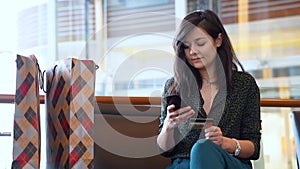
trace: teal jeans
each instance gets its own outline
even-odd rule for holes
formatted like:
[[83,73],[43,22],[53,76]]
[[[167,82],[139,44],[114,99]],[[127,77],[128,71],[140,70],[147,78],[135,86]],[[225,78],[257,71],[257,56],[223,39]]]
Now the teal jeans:
[[186,158],[178,158],[173,160],[171,165],[166,168],[167,169],[250,169],[253,167],[246,161],[240,160],[236,158],[224,150],[219,146],[215,144],[211,141],[206,139],[202,139],[197,141],[194,145],[191,150],[191,155],[190,159]]

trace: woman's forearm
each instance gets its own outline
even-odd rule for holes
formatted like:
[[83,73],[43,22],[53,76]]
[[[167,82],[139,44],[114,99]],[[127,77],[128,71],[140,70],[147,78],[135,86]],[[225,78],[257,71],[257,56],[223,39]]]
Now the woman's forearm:
[[[239,143],[241,148],[240,152],[238,156],[240,158],[248,158],[252,156],[254,152],[254,145],[251,141],[247,140],[237,140]],[[223,138],[223,143],[221,147],[228,152],[234,154],[234,153],[236,149],[236,145],[237,145],[236,141],[230,138],[226,137]]]
[[163,127],[160,133],[157,138],[157,143],[160,148],[165,151],[169,151],[171,149],[175,146],[174,135],[174,129],[168,129],[164,127]]

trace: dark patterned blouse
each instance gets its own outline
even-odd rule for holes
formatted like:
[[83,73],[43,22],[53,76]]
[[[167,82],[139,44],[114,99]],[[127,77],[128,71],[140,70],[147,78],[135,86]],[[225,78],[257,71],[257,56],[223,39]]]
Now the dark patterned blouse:
[[[233,72],[232,77],[232,88],[229,92],[225,89],[220,89],[215,97],[209,115],[206,114],[203,108],[204,101],[199,91],[183,99],[185,103],[189,105],[198,112],[195,116],[203,118],[213,118],[213,124],[221,128],[223,135],[230,138],[235,138],[241,140],[249,140],[253,142],[255,147],[254,154],[248,159],[243,159],[250,163],[250,160],[255,160],[259,158],[261,134],[260,101],[260,92],[254,78],[249,74],[245,72]],[[190,124],[189,119],[188,121],[181,123],[175,130],[174,138],[176,143],[179,143],[172,149],[161,154],[172,159],[180,157],[186,158],[190,158],[190,151],[194,143],[200,138],[205,138],[204,133],[201,129],[194,129]],[[169,90],[174,81],[174,78],[170,78],[165,84],[165,85],[162,97],[162,104],[159,129],[161,130],[167,111],[166,109],[167,105],[165,97],[170,95]]]

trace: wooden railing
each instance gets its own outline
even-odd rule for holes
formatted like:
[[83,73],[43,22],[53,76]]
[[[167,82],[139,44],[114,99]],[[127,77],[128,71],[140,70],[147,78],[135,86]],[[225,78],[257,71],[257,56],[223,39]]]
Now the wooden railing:
[[[148,104],[155,105],[160,105],[161,101],[161,97],[135,97],[115,96],[96,96],[96,102],[99,104],[122,104],[143,105],[150,105]],[[300,107],[300,99],[286,99],[266,98],[262,98],[261,101],[261,106],[264,107]],[[0,103],[14,103],[14,95],[5,94],[1,94],[0,97]],[[45,103],[45,99],[43,95],[41,95],[40,97],[40,101],[43,105]]]

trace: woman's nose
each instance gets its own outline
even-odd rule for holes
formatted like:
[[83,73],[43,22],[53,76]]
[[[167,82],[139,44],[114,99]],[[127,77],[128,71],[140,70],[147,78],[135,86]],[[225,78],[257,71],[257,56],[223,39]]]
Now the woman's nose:
[[190,47],[190,53],[191,55],[196,54],[197,54],[198,50],[196,49],[194,45]]

